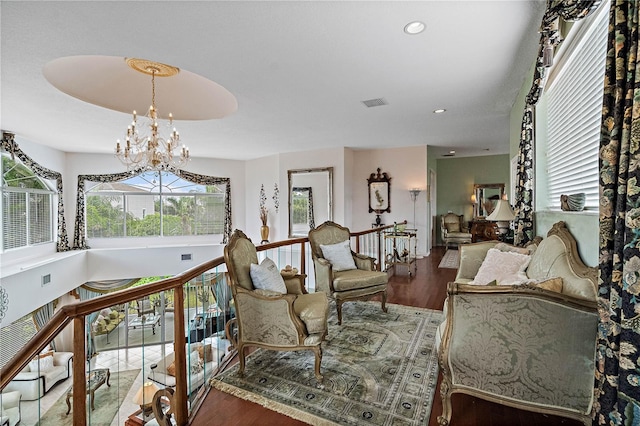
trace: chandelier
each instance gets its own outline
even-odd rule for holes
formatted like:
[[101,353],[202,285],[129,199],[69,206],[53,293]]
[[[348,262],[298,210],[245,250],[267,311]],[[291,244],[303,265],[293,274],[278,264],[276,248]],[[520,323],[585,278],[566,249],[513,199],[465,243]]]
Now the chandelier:
[[135,70],[151,76],[152,93],[151,104],[146,115],[141,118],[139,126],[136,110],[133,111],[133,120],[127,129],[124,146],[117,140],[115,151],[115,155],[129,170],[134,169],[157,170],[173,169],[180,168],[190,160],[189,149],[180,143],[180,136],[173,124],[173,118],[170,112],[166,131],[162,133],[158,118],[159,114],[155,102],[155,78],[174,76],[180,72],[179,68],[168,65],[146,60],[133,58],[126,58],[127,65]]

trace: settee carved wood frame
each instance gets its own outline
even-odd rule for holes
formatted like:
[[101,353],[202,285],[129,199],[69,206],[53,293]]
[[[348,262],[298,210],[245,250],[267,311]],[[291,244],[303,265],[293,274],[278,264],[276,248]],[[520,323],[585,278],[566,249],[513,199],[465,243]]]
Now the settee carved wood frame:
[[[517,294],[519,298],[535,298],[565,306],[598,317],[598,304],[596,300],[585,300],[565,294],[543,289],[534,285],[503,285],[481,286],[448,282],[446,306],[447,312],[447,323],[438,353],[438,360],[442,376],[440,391],[443,409],[442,415],[438,416],[438,425],[443,426],[449,426],[452,415],[451,395],[455,393],[462,393],[483,399],[492,402],[524,410],[570,418],[583,422],[585,426],[592,424],[592,413],[579,413],[573,410],[555,406],[546,406],[538,403],[512,399],[466,386],[454,384],[450,362],[450,347],[454,325],[454,297],[458,295],[512,295]],[[579,256],[575,239],[566,227],[565,222],[557,222],[546,236],[556,235],[561,239],[567,248],[567,260],[574,273],[583,278],[589,279],[593,283],[597,295],[597,268],[589,267],[584,264]],[[594,343],[594,358],[596,350]]]

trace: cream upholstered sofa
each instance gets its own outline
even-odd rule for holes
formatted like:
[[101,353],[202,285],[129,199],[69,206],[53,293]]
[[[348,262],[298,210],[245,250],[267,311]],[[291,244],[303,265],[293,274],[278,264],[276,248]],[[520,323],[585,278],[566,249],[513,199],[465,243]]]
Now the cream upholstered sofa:
[[50,356],[52,357],[52,363],[41,361],[39,368],[36,360],[32,361],[19,373],[9,383],[4,390],[5,392],[16,391],[20,392],[23,400],[35,400],[41,397],[57,383],[70,377],[72,370],[73,356],[73,352],[52,352]]
[[[442,374],[441,394],[443,401],[443,412],[439,419],[439,425],[448,425],[452,415],[450,398],[453,393],[465,393],[491,401],[523,409],[573,418],[591,425],[591,413],[594,401],[593,391],[598,315],[596,299],[597,289],[597,270],[584,265],[579,257],[575,240],[562,221],[554,225],[545,239],[539,243],[531,255],[525,273],[530,282],[522,285],[471,285],[479,270],[487,253],[498,242],[485,242],[461,246],[461,262],[455,282],[449,284],[445,307],[446,319],[438,330],[437,343]],[[558,284],[561,277],[561,287],[552,291],[535,284],[541,282]]]
[[[191,392],[199,388],[204,382],[207,376],[211,375],[221,358],[224,356],[226,347],[219,350],[210,343],[208,339],[202,342],[187,344],[187,366],[188,372],[187,376],[188,386]],[[149,379],[165,387],[175,387],[176,383],[174,360],[175,358],[175,353],[171,352],[158,362],[150,366]]]
[[17,391],[12,392],[4,392],[0,393],[0,425],[5,426],[5,425],[14,426],[21,421],[21,416],[20,406],[21,394]]

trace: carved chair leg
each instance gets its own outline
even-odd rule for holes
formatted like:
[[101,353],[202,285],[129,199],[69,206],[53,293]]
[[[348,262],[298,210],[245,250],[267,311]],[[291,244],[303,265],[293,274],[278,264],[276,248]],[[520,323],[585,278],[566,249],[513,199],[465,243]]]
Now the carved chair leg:
[[388,311],[388,310],[386,306],[387,294],[387,290],[385,289],[382,293],[382,300],[381,305],[383,312],[387,313]]
[[336,300],[336,305],[338,321],[338,325],[341,325],[342,323],[342,301]]
[[439,426],[448,426],[451,419],[452,412],[451,401],[451,396],[450,387],[445,377],[443,377],[440,388],[440,392],[442,400],[442,406],[443,408],[442,415],[437,418]]
[[323,377],[320,370],[322,358],[322,350],[321,345],[318,345],[313,348],[313,350],[315,354],[315,374],[316,378],[319,383],[322,383],[323,379]]
[[238,376],[243,377],[244,373],[245,365],[245,349],[243,344],[238,344],[238,349],[239,365]]

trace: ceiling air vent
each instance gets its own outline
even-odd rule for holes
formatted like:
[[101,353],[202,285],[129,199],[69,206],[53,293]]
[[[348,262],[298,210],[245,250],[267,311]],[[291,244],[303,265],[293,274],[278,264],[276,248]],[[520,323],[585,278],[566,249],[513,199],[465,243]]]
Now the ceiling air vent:
[[377,99],[373,99],[362,101],[362,102],[365,106],[369,108],[386,105],[388,104],[385,99],[381,98],[375,98]]

